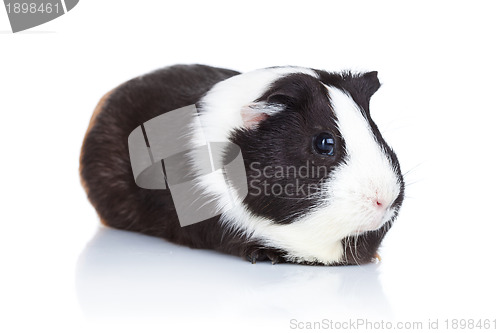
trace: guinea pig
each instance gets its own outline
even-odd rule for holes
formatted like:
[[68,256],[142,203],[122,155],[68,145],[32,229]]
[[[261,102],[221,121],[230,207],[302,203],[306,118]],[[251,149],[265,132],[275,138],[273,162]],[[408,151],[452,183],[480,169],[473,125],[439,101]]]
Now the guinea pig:
[[[253,263],[257,261],[288,262],[318,265],[347,265],[368,263],[376,258],[379,245],[396,218],[403,202],[405,185],[397,157],[383,138],[369,112],[370,97],[381,87],[376,72],[359,73],[345,72],[337,73],[292,66],[266,68],[242,74],[232,70],[199,65],[177,65],[155,71],[124,83],[102,97],[93,114],[81,148],[80,165],[81,183],[104,225],[160,237],[169,241],[194,248],[212,249],[243,257]],[[191,225],[181,226],[169,188],[158,190],[144,189],[135,184],[127,142],[130,132],[145,122],[166,112],[195,104],[208,142],[230,142],[240,147],[246,173],[247,195],[233,200],[233,206],[219,215]],[[199,184],[204,192],[213,194],[217,204],[224,206],[228,199],[215,175],[207,174]],[[199,134],[194,131],[184,138],[189,142]]]

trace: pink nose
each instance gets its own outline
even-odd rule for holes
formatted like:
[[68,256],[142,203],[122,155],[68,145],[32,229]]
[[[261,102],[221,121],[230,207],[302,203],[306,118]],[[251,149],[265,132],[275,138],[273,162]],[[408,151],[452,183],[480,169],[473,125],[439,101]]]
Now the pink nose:
[[380,209],[385,209],[386,206],[382,200],[378,198],[374,198],[376,199],[373,199],[373,202],[374,206],[375,206]]

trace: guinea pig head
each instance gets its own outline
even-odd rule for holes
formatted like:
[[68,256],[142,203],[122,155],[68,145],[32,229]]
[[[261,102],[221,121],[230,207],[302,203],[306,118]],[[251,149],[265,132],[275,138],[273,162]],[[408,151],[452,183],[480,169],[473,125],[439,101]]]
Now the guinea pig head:
[[240,147],[245,164],[248,188],[248,195],[239,202],[237,207],[222,215],[222,219],[231,227],[246,233],[248,237],[284,251],[290,260],[301,262],[317,262],[327,264],[346,264],[367,262],[372,259],[383,237],[396,217],[404,197],[404,182],[396,155],[382,137],[370,114],[369,105],[370,98],[380,86],[376,72],[360,74],[344,73],[338,74],[306,69],[277,75],[271,79],[267,78],[264,86],[252,100],[238,108],[238,125],[231,129],[228,139]]

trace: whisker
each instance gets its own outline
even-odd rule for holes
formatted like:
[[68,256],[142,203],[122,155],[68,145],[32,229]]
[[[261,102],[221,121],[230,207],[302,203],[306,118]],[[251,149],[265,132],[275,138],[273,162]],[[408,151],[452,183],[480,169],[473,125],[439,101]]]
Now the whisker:
[[358,255],[356,254],[358,254],[357,245],[359,238],[359,234],[356,234],[354,240],[354,256],[356,264],[360,265],[359,264],[357,260],[358,259],[359,259]]
[[348,260],[347,253],[347,248],[349,240],[349,236],[350,238],[349,234],[345,239],[344,244],[344,259],[346,262],[347,264]]
[[407,171],[403,173],[403,176],[407,176],[409,174],[413,172],[418,168],[422,166],[425,163],[423,162],[419,163],[418,164]]
[[416,180],[408,183],[406,181],[405,183],[405,187],[411,186],[418,183],[423,181],[421,178],[420,180]]

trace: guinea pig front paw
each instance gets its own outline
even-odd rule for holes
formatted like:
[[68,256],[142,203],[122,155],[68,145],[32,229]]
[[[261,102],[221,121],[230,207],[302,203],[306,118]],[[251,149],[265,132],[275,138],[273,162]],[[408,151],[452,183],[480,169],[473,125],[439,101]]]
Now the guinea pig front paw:
[[373,259],[372,257],[372,262],[381,262],[382,260],[382,259],[378,252],[377,251],[374,255]]
[[272,248],[268,248],[257,245],[252,245],[246,249],[244,257],[254,265],[257,261],[270,261],[273,265],[278,263],[285,262],[285,259],[283,258],[284,252],[280,250]]

